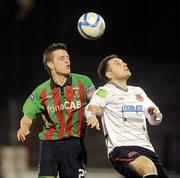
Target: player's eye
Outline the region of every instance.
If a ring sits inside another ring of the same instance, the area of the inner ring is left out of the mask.
[[[67,57],[66,55],[66,59],[70,60],[69,54]]]
[[[64,57],[58,57],[57,59],[61,61],[62,61],[66,58]]]
[[[118,61],[117,63],[116,61],[116,65],[122,65],[122,63]]]

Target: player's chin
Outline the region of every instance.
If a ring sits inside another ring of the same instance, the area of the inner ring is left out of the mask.
[[[131,72],[129,70],[127,75],[128,79],[131,75]]]
[[[65,72],[64,75],[64,76],[68,77],[70,74],[70,70],[69,70]]]
[[[67,68],[65,71],[66,74],[70,74],[71,70],[70,68]]]

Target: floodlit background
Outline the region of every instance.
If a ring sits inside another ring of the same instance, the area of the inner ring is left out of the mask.
[[[19,121],[22,115],[22,106],[25,100],[37,85],[44,81],[49,77],[42,65],[42,53],[47,46],[54,42],[63,42],[67,44],[71,56],[72,72],[84,74],[90,76],[97,88],[103,83],[97,77],[96,70],[99,63],[104,57],[110,54],[117,54],[125,59],[133,75],[129,81],[129,85],[137,85],[143,88],[151,99],[158,105],[164,116],[162,124],[157,127],[152,127],[148,126],[151,140],[156,150],[172,178],[180,177],[180,159],[179,155],[180,145],[180,88],[180,64],[179,60],[180,56],[180,13],[177,1],[172,1],[138,0],[134,1],[126,0],[111,1],[53,0],[0,0],[0,7],[0,80],[1,84],[0,115],[0,178],[33,178],[37,177],[38,149],[38,134],[41,130],[41,120],[39,119],[33,124],[32,133],[25,143],[18,143],[16,139],[16,132],[19,126]],[[88,155],[88,163],[89,173],[88,177],[101,177],[110,176],[116,178],[120,177],[113,169],[106,156],[106,150],[102,133],[94,130],[88,129],[86,140]],[[103,36],[99,40],[91,41],[82,38],[77,31],[77,20],[84,12],[98,12],[104,19],[106,23],[106,30]]]

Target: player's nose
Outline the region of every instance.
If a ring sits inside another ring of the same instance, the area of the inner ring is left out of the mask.
[[[66,58],[65,61],[67,64],[70,64],[70,62],[69,58]]]

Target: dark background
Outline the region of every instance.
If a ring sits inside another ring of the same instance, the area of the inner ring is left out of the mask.
[[[171,1],[139,0],[135,1],[121,0],[115,1],[51,0],[0,0],[0,80],[1,84],[0,89],[1,93],[0,112],[1,121],[0,128],[0,146],[9,145],[19,145],[16,140],[16,131],[19,126],[19,121],[22,115],[22,105],[26,98],[38,84],[44,81],[49,77],[42,65],[42,53],[47,46],[54,42],[63,42],[67,44],[71,58],[72,72],[84,74],[90,76],[97,88],[103,83],[97,77],[96,70],[99,63],[105,56],[115,53],[123,57],[127,63],[133,75],[129,81],[129,85],[137,85],[143,88],[151,99],[158,105],[164,117],[161,125],[157,127],[149,127],[149,132],[152,142],[169,172],[180,172],[180,159],[178,155],[180,148],[180,114],[179,110],[180,104],[180,93],[179,89],[180,85],[180,78],[179,74],[180,68],[179,56],[180,46],[180,14],[178,1]],[[99,13],[104,19],[106,23],[106,29],[104,34],[100,39],[92,41],[82,38],[77,31],[77,21],[82,14],[89,11]],[[88,134],[86,139],[89,156],[89,166],[96,167],[111,167],[106,157],[106,152],[102,132],[98,133],[97,131],[88,129]],[[37,132],[42,129],[36,123],[32,129],[32,134],[24,145],[28,148],[31,156],[29,163],[31,167],[36,166],[38,155],[38,145]]]

